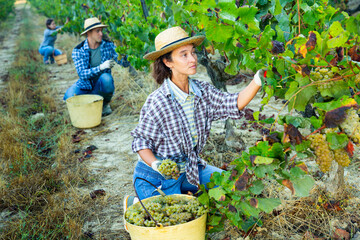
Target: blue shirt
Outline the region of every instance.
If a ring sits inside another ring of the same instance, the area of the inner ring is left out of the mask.
[[[100,66],[92,67],[90,65],[91,49],[90,49],[87,38],[73,49],[72,56],[79,78],[76,84],[81,90],[92,90],[93,88],[94,80],[102,73],[111,73],[111,69],[107,69],[100,71]],[[114,59],[116,62],[124,67],[127,67],[131,64],[127,60],[126,56],[119,60],[118,59],[118,55],[115,50],[115,45],[111,42],[103,39],[100,45],[101,59],[101,64],[107,60]]]
[[[54,47],[55,42],[57,38],[57,31],[55,31],[63,26],[57,26],[54,30],[48,29],[48,28],[44,30],[44,39],[39,48],[49,46]]]

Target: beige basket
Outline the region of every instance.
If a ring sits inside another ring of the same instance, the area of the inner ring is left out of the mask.
[[[125,227],[128,231],[130,235],[132,240],[147,240],[145,239],[154,240],[205,240],[207,213],[198,218],[189,222],[181,224],[170,226],[162,227],[164,226],[156,227],[146,227],[138,226],[128,223],[125,219],[125,212],[124,217]],[[142,202],[146,202],[154,198],[163,197],[159,195],[142,200]],[[176,194],[176,195],[187,198],[193,198],[195,197],[187,195],[181,194]],[[138,202],[134,204],[141,204]]]
[[[66,53],[63,54],[55,56],[54,57],[55,60],[58,65],[62,65],[67,63],[67,57]]]
[[[91,94],[85,94],[83,95],[79,95],[71,97],[66,100],[66,104],[68,109],[72,125],[78,128],[90,128],[98,126],[101,122],[103,103],[103,97],[99,95]]]

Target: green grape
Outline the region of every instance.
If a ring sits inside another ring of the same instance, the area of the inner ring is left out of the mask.
[[[332,150],[330,149],[329,145],[326,141],[326,135],[321,134],[319,133],[315,133],[317,134],[310,135],[308,138],[311,142],[310,148],[313,150],[316,156],[316,162],[318,163],[319,167],[322,172],[327,172],[330,170],[331,164],[334,159],[334,154]]]
[[[164,159],[161,164],[158,168],[159,172],[164,175],[166,176],[170,176],[173,178],[177,180],[179,178],[180,174],[179,168],[178,167],[176,163],[170,159]]]
[[[355,82],[356,84],[360,83],[360,74],[357,74],[355,77]]]
[[[156,221],[164,226],[168,226],[180,224],[188,222],[193,220],[207,213],[207,206],[201,205],[197,198],[190,198],[190,199],[173,195],[169,195],[164,197],[159,197],[146,201],[144,205],[154,219]],[[130,207],[126,210],[125,217],[126,221],[132,224],[139,226],[151,227],[155,227],[155,223],[147,214],[140,204],[135,204]]]
[[[349,108],[346,112],[347,115],[345,120],[340,124],[340,126],[345,133],[350,137],[352,141],[356,143],[360,143],[360,120],[359,116],[356,111],[352,107],[350,110]]]
[[[319,81],[331,79],[333,78],[335,74],[330,69],[326,68],[321,68],[317,67],[317,68],[313,70],[310,74],[310,78],[314,81]],[[330,82],[324,82],[320,84],[317,86],[319,91],[322,91],[333,88],[334,86],[334,82],[332,81],[328,81]]]
[[[350,162],[351,162],[349,156],[345,150],[343,149],[338,149],[334,150],[334,157],[336,162],[341,166],[345,167],[349,166]]]

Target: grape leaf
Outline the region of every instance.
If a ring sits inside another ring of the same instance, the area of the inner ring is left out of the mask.
[[[326,136],[326,140],[329,144],[330,148],[333,150],[340,149],[346,147],[348,144],[349,140],[346,134],[331,133],[327,133]]]
[[[250,175],[249,177],[249,175],[247,171],[245,171],[237,180],[235,183],[235,186],[238,191],[242,191],[246,190]]]
[[[257,195],[262,193],[263,189],[264,189],[264,185],[261,180],[257,180],[253,182],[251,187],[249,187],[249,189],[252,193]]]
[[[314,103],[314,107],[316,107],[322,110],[326,111],[330,111],[340,107],[345,106],[355,107],[357,106],[357,102],[354,99],[347,96],[345,96],[340,99],[328,102],[323,103],[319,102],[320,103]]]
[[[315,182],[313,178],[311,176],[307,175],[306,175],[301,178],[298,178],[292,179],[292,183],[295,191],[295,195],[299,197],[304,197],[308,196]]]
[[[260,209],[256,209],[256,208],[252,206],[246,201],[247,202],[240,202],[238,205],[238,206],[246,216],[253,216],[257,218],[258,216],[259,218],[259,214],[261,210]]]
[[[282,141],[284,143],[290,142],[292,145],[296,145],[302,143],[302,141],[304,138],[297,128],[291,124],[288,124],[284,123],[284,133]]]
[[[255,198],[251,198],[249,201],[250,205],[256,208],[258,208],[258,200]]]
[[[348,144],[347,144],[346,148],[345,148],[348,153],[350,157],[353,157],[354,147],[353,143],[349,140]]]
[[[308,50],[309,51],[313,50],[315,48],[316,44],[316,34],[312,31],[310,31],[309,34],[308,41],[306,42],[306,46]]]
[[[281,204],[281,200],[280,199],[270,198],[258,198],[258,208],[267,213],[270,213],[277,207]]]
[[[218,187],[216,188],[210,189],[209,191],[209,195],[210,197],[215,199],[217,201],[224,201],[226,198],[225,194],[227,193],[220,187]]]
[[[274,160],[274,158],[264,157],[260,156],[256,156],[254,160],[253,159],[253,163],[258,164],[271,164]]]
[[[285,179],[283,180],[282,180],[281,184],[285,186],[286,187],[291,190],[292,194],[296,193],[295,192],[295,188],[294,190],[293,184],[289,179]]]
[[[352,108],[349,106],[343,106],[330,111],[326,112],[325,116],[324,123],[327,128],[334,128],[336,127],[343,122],[346,117],[346,110]]]

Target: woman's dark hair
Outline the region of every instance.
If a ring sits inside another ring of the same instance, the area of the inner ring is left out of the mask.
[[[157,83],[160,84],[162,84],[166,78],[171,78],[171,70],[164,64],[163,59],[165,59],[169,61],[172,61],[171,54],[173,52],[169,52],[156,59],[152,66],[152,75]]]
[[[49,26],[54,20],[55,19],[49,18],[46,20],[46,26],[49,30],[50,29]]]

